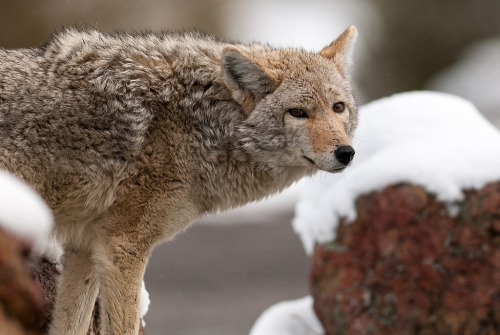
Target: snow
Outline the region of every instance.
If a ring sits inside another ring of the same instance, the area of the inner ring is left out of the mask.
[[[440,72],[428,85],[429,88],[458,95],[472,101],[486,117],[500,127],[500,39],[494,38],[474,43],[463,54],[458,62]]]
[[[268,308],[257,320],[248,335],[319,335],[324,333],[323,329],[313,310],[313,300],[311,296],[307,296],[297,300],[281,302]]]
[[[355,135],[354,145],[356,154],[353,165],[341,174],[331,174],[321,173],[311,181],[300,195],[293,222],[294,229],[300,236],[307,253],[312,253],[315,243],[325,243],[335,238],[335,231],[339,218],[345,217],[352,221],[356,217],[355,200],[359,195],[384,188],[395,183],[406,182],[421,185],[428,191],[436,195],[439,200],[450,203],[460,201],[463,197],[462,189],[477,189],[490,182],[500,181],[500,132],[482,116],[471,103],[461,98],[447,94],[434,92],[412,92],[399,94],[370,103],[360,108],[360,123]]]
[[[145,323],[144,318],[148,311],[150,303],[149,293],[146,289],[144,281],[142,281],[140,296],[140,307],[139,311],[142,324],[143,328],[147,324]]]
[[[42,245],[38,254],[49,260],[49,261],[60,266],[60,260],[62,256],[63,252],[62,246],[61,245],[53,235],[52,235],[47,238],[47,239]],[[62,270],[62,268],[59,269]]]
[[[14,176],[0,169],[0,225],[9,232],[17,236],[30,240],[33,244],[34,251],[41,253],[51,233],[53,225],[53,219],[52,214],[48,206],[40,196],[26,184]]]
[[[60,245],[51,234],[54,223],[52,213],[50,209],[43,199],[28,185],[13,175],[0,169],[0,225],[12,234],[27,239],[33,243],[33,251],[38,255],[43,255],[53,262],[58,264],[62,253],[62,249]]]

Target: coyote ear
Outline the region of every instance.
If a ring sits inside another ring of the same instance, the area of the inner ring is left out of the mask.
[[[276,83],[274,79],[260,66],[241,50],[233,46],[225,48],[222,53],[222,67],[224,79],[227,86],[233,93],[233,98],[239,103],[243,105],[254,105],[256,101],[260,100],[266,95],[274,91]]]
[[[348,68],[351,62],[352,50],[357,37],[357,30],[355,26],[350,26],[334,41],[328,46],[322,49],[319,54],[324,57],[333,60],[340,68],[342,72],[344,68]]]

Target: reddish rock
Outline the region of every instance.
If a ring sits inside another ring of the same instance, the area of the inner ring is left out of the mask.
[[[38,334],[38,327],[43,319],[43,311],[44,307],[42,297],[37,287],[31,279],[27,266],[28,257],[30,250],[30,244],[26,241],[12,236],[0,227],[0,334],[4,335],[17,335]]]
[[[356,204],[358,216],[354,222],[342,221],[337,230],[337,239],[330,244],[317,246],[313,257],[311,275],[311,289],[315,300],[314,308],[325,329],[327,335],[360,335],[364,334],[405,335],[459,335],[489,335],[500,334],[500,183],[489,185],[478,191],[467,191],[465,200],[458,204],[458,214],[452,217],[446,207],[420,187],[404,184],[389,187],[380,192],[375,192],[359,197]]]
[[[30,263],[29,269],[33,280],[41,293],[44,306],[42,317],[42,321],[39,326],[39,330],[41,334],[47,334],[49,325],[51,321],[51,313],[54,304],[56,291],[56,285],[60,272],[56,264],[44,258],[33,258]]]
[[[57,265],[46,259],[30,256],[30,243],[9,234],[0,227],[0,335],[47,335],[56,293],[56,282],[60,274]],[[88,335],[98,335],[99,321],[98,308],[96,303],[91,328]],[[138,335],[145,335],[142,325]]]

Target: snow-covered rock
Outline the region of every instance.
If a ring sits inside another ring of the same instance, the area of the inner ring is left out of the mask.
[[[313,300],[311,296],[307,296],[297,300],[281,302],[272,306],[263,312],[250,331],[249,335],[318,335],[323,334],[323,329],[312,308]]]
[[[335,229],[340,217],[345,217],[351,222],[355,217],[355,200],[361,194],[382,189],[387,186],[402,182],[406,182],[423,186],[427,191],[436,195],[438,200],[450,203],[463,199],[463,189],[478,189],[491,182],[500,180],[500,132],[482,116],[471,103],[461,98],[447,94],[432,92],[411,92],[396,95],[375,101],[360,108],[360,123],[355,135],[354,146],[356,153],[353,165],[341,174],[320,174],[305,187],[300,197],[293,223],[295,231],[299,234],[307,252],[311,253],[316,242],[323,243],[334,240]]]
[[[7,172],[0,170],[0,225],[12,234],[29,240],[33,243],[34,249],[38,254],[42,252],[51,233],[53,225],[53,217],[50,209],[41,197],[32,189],[26,184],[11,174]]]

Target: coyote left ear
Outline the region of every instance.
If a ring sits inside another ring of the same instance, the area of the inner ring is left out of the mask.
[[[230,46],[224,49],[222,53],[222,67],[224,79],[227,86],[233,94],[233,98],[239,103],[245,107],[252,108],[255,103],[266,95],[272,92],[276,87],[276,82],[269,73],[242,51],[238,47]]]
[[[341,71],[349,66],[351,62],[351,55],[353,47],[357,37],[357,30],[355,26],[350,26],[334,41],[328,46],[322,49],[319,53],[322,56],[326,58],[331,59],[340,67]]]

